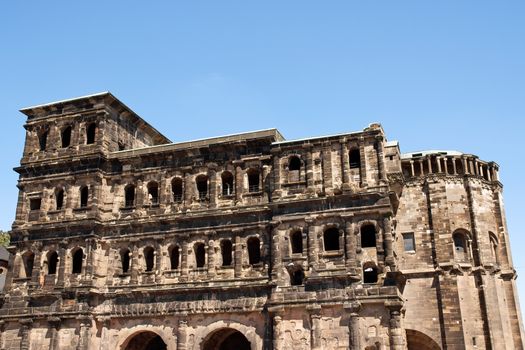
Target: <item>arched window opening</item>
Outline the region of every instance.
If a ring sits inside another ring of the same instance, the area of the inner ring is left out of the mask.
[[[86,129],[86,144],[94,144],[95,142],[97,131],[97,127],[96,123],[90,123]]]
[[[153,248],[148,246],[149,247],[144,248],[143,255],[144,253],[144,259],[146,268],[145,269],[146,272],[150,272],[153,271],[154,267],[154,256],[155,258],[154,250]]]
[[[256,237],[251,237],[250,239],[249,237],[247,244],[248,248],[249,262],[250,265],[254,265],[260,263],[261,259],[260,246],[260,240]]]
[[[179,247],[177,246],[172,246],[169,252],[170,260],[170,269],[173,270],[177,270],[179,267],[179,260],[180,256]]]
[[[61,135],[61,140],[62,148],[65,148],[70,146],[71,140],[71,133],[72,129],[71,126],[68,126],[62,130]]]
[[[130,184],[125,187],[125,207],[133,207],[135,204],[135,186]]]
[[[498,240],[494,233],[490,232],[489,233],[490,245],[492,258],[493,258],[496,263],[499,263],[498,248]]]
[[[80,207],[83,208],[88,206],[89,190],[90,189],[86,186],[82,186],[80,190]]]
[[[260,172],[256,169],[249,169],[247,173],[248,175],[248,191],[251,193],[260,191]]]
[[[323,233],[324,249],[326,251],[337,251],[340,249],[339,240],[339,230],[336,228],[329,228]]]
[[[75,274],[80,274],[82,270],[83,258],[83,251],[80,247],[73,252],[72,257],[72,273]]]
[[[232,251],[233,253],[232,242],[229,240],[222,240],[221,243],[222,264],[222,266],[231,266],[232,264]]]
[[[34,262],[35,256],[33,252],[29,251],[27,251],[22,255],[22,259],[23,267],[20,271],[20,277],[25,278],[30,278],[32,275],[33,268],[34,266]]]
[[[302,269],[300,268],[298,268],[291,273],[290,278],[291,285],[303,285],[304,279],[304,273]]]
[[[466,235],[462,232],[455,232],[453,235],[454,252],[456,259],[462,261],[462,260],[466,260],[468,257],[468,244]]]
[[[371,264],[365,264],[364,268],[363,269],[363,282],[366,283],[377,283],[378,279],[378,273],[377,268],[375,265]]]
[[[58,189],[55,194],[56,208],[56,210],[60,210],[63,208],[64,198],[64,193],[63,189]]]
[[[234,187],[233,186],[234,180],[233,175],[228,171],[226,171],[221,174],[222,184],[222,195],[224,196],[228,196],[233,195],[233,191]]]
[[[46,150],[47,144],[47,140],[49,132],[47,131],[43,131],[45,132],[40,133],[38,137],[39,141],[40,152]]]
[[[158,184],[155,182],[150,182],[148,185],[148,196],[150,203],[150,204],[154,205],[159,203],[159,195]]]
[[[351,150],[350,149],[349,156],[350,169],[360,169],[361,165],[361,161],[360,150],[356,148],[355,148]]]
[[[195,257],[196,265],[197,268],[202,268],[205,266],[206,256],[205,249],[205,245],[202,243],[197,243],[194,248]]]
[[[291,171],[297,171],[301,170],[301,161],[299,157],[297,156],[292,156],[291,158],[290,156],[288,170]]]
[[[125,249],[121,250],[120,254],[122,269],[122,273],[127,273],[129,272],[130,264],[130,253],[129,249]]]
[[[199,175],[196,179],[196,183],[199,199],[203,200],[207,198],[208,194],[208,177],[204,175]]]
[[[48,270],[48,275],[55,275],[57,271],[58,260],[58,256],[57,252],[53,251],[49,253],[48,254],[47,260]]]
[[[364,248],[375,248],[376,246],[376,229],[374,225],[372,224],[366,224],[361,227],[361,247]]]
[[[182,202],[183,196],[183,183],[181,178],[175,178],[173,179],[171,184],[172,188],[173,202],[178,203]]]
[[[302,254],[303,252],[303,241],[302,232],[300,231],[295,231],[291,233],[290,237],[292,250],[292,254]]]

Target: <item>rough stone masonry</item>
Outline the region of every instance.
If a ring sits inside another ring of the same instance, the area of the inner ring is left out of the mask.
[[[453,151],[435,151],[401,154],[397,142],[387,142],[382,126],[376,123],[358,132],[288,141],[275,129],[271,129],[173,144],[110,93],[103,93],[22,109],[27,118],[25,147],[19,168],[19,193],[6,286],[0,300],[0,349],[143,350],[378,349],[523,349],[523,335],[497,163],[480,160],[477,156]]]

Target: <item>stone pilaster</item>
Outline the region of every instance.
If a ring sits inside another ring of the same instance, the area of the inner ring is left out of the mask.
[[[341,144],[341,155],[342,173],[342,177],[343,183],[342,188],[344,189],[348,189],[350,188],[349,184],[351,180],[350,179],[350,166],[348,142],[344,138]]]
[[[30,344],[29,339],[30,341],[30,333],[33,321],[32,319],[21,319],[19,320],[20,326],[20,331],[21,337],[20,346],[20,350],[29,350]]]
[[[361,308],[361,304],[355,301],[344,305],[345,310],[348,314],[348,348],[354,350],[361,349],[361,335],[359,329],[359,311]]]
[[[363,137],[360,137],[359,140],[360,162],[361,160],[360,169],[360,186],[365,188],[368,184],[367,177],[367,161],[365,147],[365,141]]]
[[[318,247],[317,232],[312,220],[306,220],[306,224],[308,225],[308,261],[310,268],[314,271],[316,271],[318,266]]]
[[[328,141],[323,145],[322,152],[322,167],[323,181],[324,191],[327,195],[331,195],[333,191],[332,165],[332,160],[331,145]]]
[[[186,237],[182,242],[181,249],[181,276],[187,276],[188,274],[188,242]]]
[[[92,326],[92,321],[91,317],[85,316],[81,316],[78,318],[80,323],[79,338],[79,342],[78,342],[76,350],[89,350],[90,330]]]
[[[278,280],[280,277],[280,272],[282,268],[281,239],[280,232],[275,226],[278,226],[279,223],[276,223],[271,233],[272,255],[272,269],[271,274],[273,280]]]
[[[187,321],[183,319],[180,319],[178,323],[177,336],[177,350],[186,350],[187,348],[187,330],[188,324],[187,326]]]
[[[312,152],[312,147],[310,146],[308,147],[302,147],[305,149],[306,155],[306,179],[307,191],[309,192],[313,192],[314,190],[315,185],[314,178],[314,168]]]
[[[307,308],[310,314],[311,348],[313,350],[322,350],[322,339],[321,316],[321,307],[317,305],[312,305]]]
[[[239,278],[242,277],[242,244],[240,235],[240,231],[236,231],[238,232],[234,232],[235,236],[234,253],[234,274],[235,278]]]
[[[273,319],[273,349],[277,350],[282,348],[282,317],[280,316],[274,316]]]
[[[215,208],[217,204],[217,174],[215,168],[211,168],[208,173],[209,177],[209,188],[210,208]]]
[[[58,256],[59,256],[58,263],[57,279],[56,286],[60,288],[64,286],[65,278],[66,270],[65,272],[66,259],[66,255],[67,241],[62,241],[59,243]]]
[[[389,330],[390,338],[390,345],[392,350],[405,350],[405,340],[404,331],[401,324],[401,315],[402,303],[401,301],[397,302],[386,302],[385,305],[390,312]]]
[[[383,219],[384,239],[384,245],[386,257],[385,259],[386,265],[392,267],[390,268],[395,269],[395,262],[393,248],[393,239],[391,223],[390,218],[387,217]]]
[[[215,241],[213,237],[210,237],[209,241],[208,242],[208,275],[211,279],[212,278],[214,277],[216,273],[215,250]],[[213,234],[210,235],[213,236]]]

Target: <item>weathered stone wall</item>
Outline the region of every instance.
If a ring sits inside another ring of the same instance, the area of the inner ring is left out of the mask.
[[[276,129],[177,144],[173,144],[108,93],[85,98],[26,109],[28,133],[20,172],[18,206],[13,231],[12,257],[0,314],[0,349],[140,349],[151,339],[164,343],[169,350],[207,350],[231,337],[249,343],[252,349],[448,349],[479,348],[505,349],[522,348],[522,334],[502,201],[496,166],[470,155],[435,153],[402,156],[396,142],[387,142],[380,124],[373,124],[361,132],[285,142]],[[71,125],[71,145],[61,148],[65,126]],[[88,128],[96,126],[92,145],[88,141]],[[46,146],[42,149],[42,132],[47,132]],[[405,244],[412,233],[414,247]]]

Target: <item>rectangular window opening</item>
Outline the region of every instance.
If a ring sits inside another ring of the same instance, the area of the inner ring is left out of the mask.
[[[409,232],[407,233],[403,233],[403,239],[404,247],[404,251],[408,252],[412,252],[415,251],[415,243],[414,234],[413,232]]]

